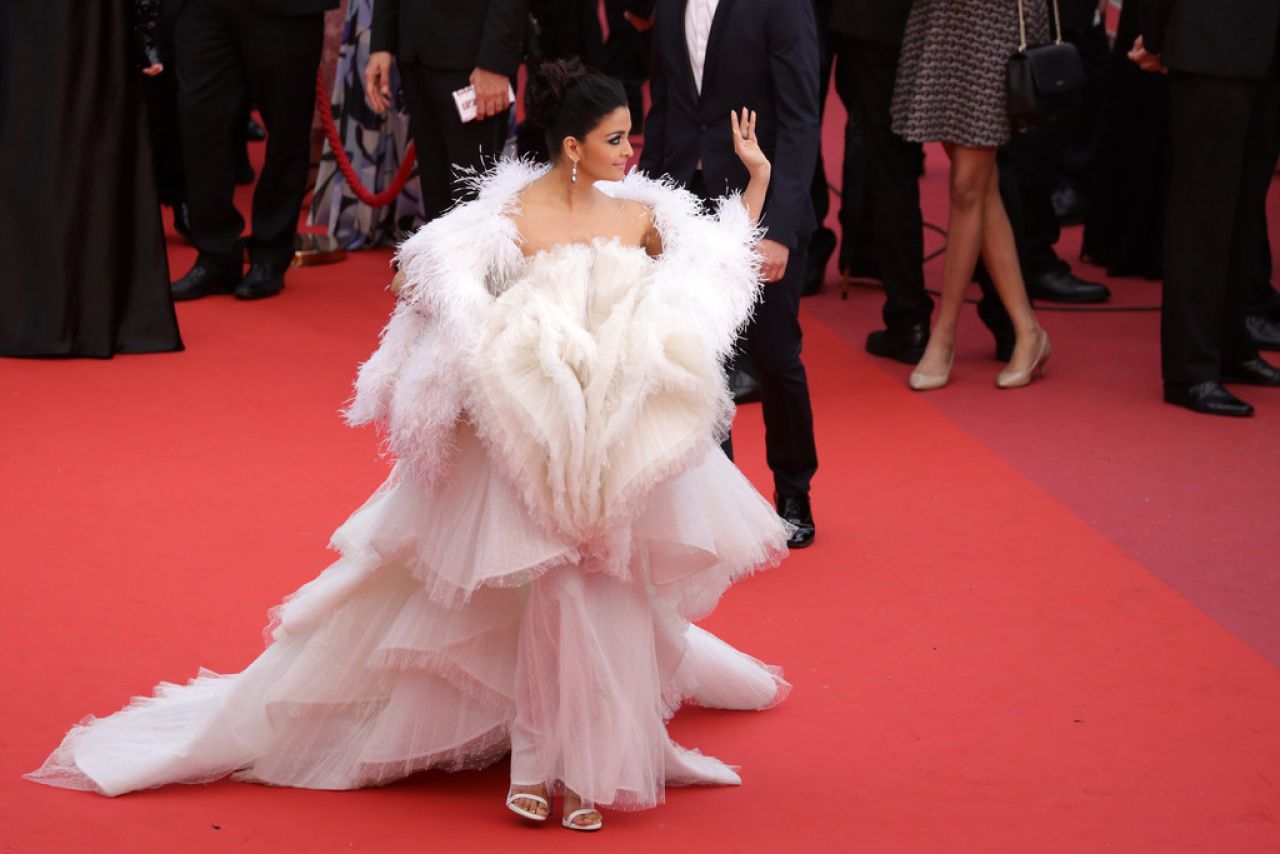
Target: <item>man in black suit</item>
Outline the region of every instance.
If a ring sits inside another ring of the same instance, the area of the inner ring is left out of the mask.
[[[176,13],[174,33],[181,137],[191,241],[200,252],[192,270],[173,284],[173,298],[179,300],[232,292],[241,300],[273,296],[283,289],[285,272],[292,260],[298,218],[307,183],[316,73],[323,41],[323,11],[338,6],[338,0],[173,0]],[[247,242],[250,266],[243,278],[244,220],[234,204],[237,163],[229,140],[242,137],[245,125],[244,104],[250,101],[258,107],[269,133],[265,160],[252,201],[252,230]]]
[[[1219,0],[1212,4],[1175,0],[1144,0],[1141,35],[1129,56],[1145,69],[1170,73],[1170,170],[1167,209],[1161,343],[1165,401],[1201,413],[1246,417],[1254,409],[1227,390],[1222,383],[1280,386],[1280,371],[1262,359],[1246,330],[1245,320],[1267,231],[1262,212],[1272,176],[1280,117],[1280,5],[1273,0]]]
[[[922,264],[924,249],[919,189],[918,184],[922,160],[921,145],[906,141],[892,132],[890,110],[900,50],[911,0],[834,0],[830,21],[836,59],[835,82],[838,94],[861,135],[865,168],[863,172],[867,218],[874,232],[875,262],[886,293],[882,314],[886,329],[870,332],[865,347],[871,353],[916,365],[927,343],[933,304],[925,289]]]
[[[463,195],[464,188],[453,180],[457,167],[480,169],[501,152],[508,133],[509,94],[521,63],[528,16],[528,0],[375,0],[366,79],[366,94],[373,109],[384,113],[391,99],[390,74],[393,54],[398,66],[419,166],[425,219],[431,220],[445,211]],[[477,118],[464,124],[459,117],[452,93],[469,85],[476,88]]]
[[[745,106],[758,112],[758,134],[762,148],[772,162],[772,177],[761,223],[766,232],[760,246],[767,285],[745,337],[749,356],[760,375],[768,462],[774,476],[779,514],[798,527],[790,542],[793,549],[809,545],[815,537],[808,488],[818,465],[807,379],[802,360],[798,310],[806,244],[816,224],[809,194],[819,142],[818,101],[818,39],[811,3],[790,0],[659,0],[656,7],[651,82],[653,102],[646,124],[640,167],[651,175],[668,175],[706,200],[745,187],[749,176],[734,153],[729,122],[730,110]]]

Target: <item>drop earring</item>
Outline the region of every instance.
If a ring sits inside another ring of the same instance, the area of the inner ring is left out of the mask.
[[[577,175],[577,171],[578,163],[574,159],[570,179],[571,183],[576,183],[578,179]]]

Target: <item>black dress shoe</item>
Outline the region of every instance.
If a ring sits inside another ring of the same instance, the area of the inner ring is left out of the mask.
[[[1187,385],[1166,383],[1164,387],[1164,400],[1168,403],[1185,407],[1195,412],[1214,415],[1239,417],[1250,416],[1254,411],[1252,406],[1231,394],[1220,382],[1211,380]]]
[[[809,496],[775,496],[775,503],[779,516],[795,528],[788,540],[788,547],[792,549],[807,548],[814,540],[816,531],[812,516]]]
[[[1072,274],[1069,269],[1054,269],[1049,272],[1026,277],[1027,293],[1034,299],[1051,302],[1084,304],[1105,302],[1111,295],[1109,289],[1101,284],[1082,280]]]
[[[280,293],[284,287],[284,270],[276,266],[262,263],[252,263],[248,272],[242,281],[235,288],[235,298],[243,300],[259,299],[274,296]]]
[[[1247,333],[1253,345],[1259,349],[1273,351],[1280,351],[1280,327],[1263,314],[1251,314],[1246,315],[1246,327]]]
[[[1236,383],[1272,387],[1280,387],[1280,370],[1259,357],[1231,366],[1224,366],[1222,373],[1224,383]]]
[[[837,240],[833,230],[821,226],[814,234],[809,244],[805,260],[805,271],[801,287],[801,296],[808,296],[820,292],[824,283],[827,265],[836,248]]]
[[[922,357],[930,335],[928,326],[924,324],[914,324],[909,326],[873,331],[867,337],[865,347],[868,353],[882,357],[889,358],[910,365],[916,365]]]
[[[233,265],[223,265],[199,259],[187,274],[172,283],[172,298],[176,301],[190,300],[217,294],[229,294],[235,291],[240,280],[239,270]]]

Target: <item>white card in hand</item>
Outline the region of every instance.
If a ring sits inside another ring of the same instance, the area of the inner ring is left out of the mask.
[[[451,93],[453,98],[461,121],[465,123],[475,120],[477,114],[476,97],[474,86],[469,85]],[[508,101],[514,104],[515,92],[509,84],[508,91]]]

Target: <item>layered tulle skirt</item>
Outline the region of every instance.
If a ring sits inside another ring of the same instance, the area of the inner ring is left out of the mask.
[[[778,560],[785,552],[786,526],[719,450],[654,488],[635,517],[596,542],[572,542],[534,521],[513,485],[499,472],[471,429],[460,428],[450,477],[428,489],[404,465],[333,535],[341,558],[274,609],[270,645],[246,670],[230,676],[203,671],[187,685],[165,684],[108,718],[83,720],[30,779],[110,795],[177,782],[198,783],[226,776],[277,785],[338,790],[384,784],[426,768],[459,769],[484,767],[511,751],[512,782],[567,787],[599,805],[645,809],[662,801],[666,784],[738,783],[732,767],[671,742],[664,723],[686,699],[717,707],[759,709],[776,704],[789,690],[779,673],[694,626],[735,579]]]

